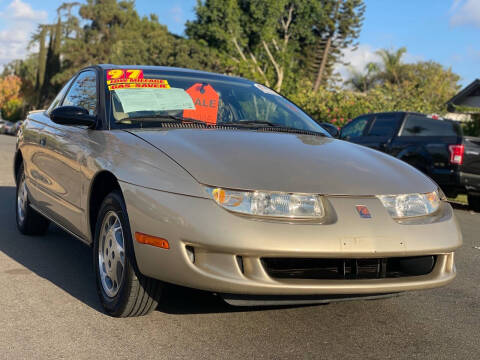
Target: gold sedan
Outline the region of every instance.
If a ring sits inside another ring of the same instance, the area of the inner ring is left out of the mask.
[[[83,69],[68,82],[47,110],[30,113],[19,133],[15,163],[17,186],[17,225],[22,234],[44,234],[51,221],[92,247],[98,294],[106,312],[114,316],[144,315],[156,307],[166,282],[215,292],[234,305],[265,305],[325,302],[346,299],[380,297],[406,291],[443,286],[455,278],[454,252],[463,241],[451,207],[435,183],[411,166],[385,154],[333,138],[299,108],[267,87],[244,79],[178,68],[101,65]]]

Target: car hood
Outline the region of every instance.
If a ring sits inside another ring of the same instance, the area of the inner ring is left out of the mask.
[[[436,186],[430,179],[409,165],[386,154],[344,141],[325,137],[284,133],[243,130],[195,129],[170,129],[168,130],[130,130],[131,133],[143,139],[169,156],[187,171],[199,182],[203,184],[235,189],[346,195],[375,195],[379,194],[426,193],[434,190]]]

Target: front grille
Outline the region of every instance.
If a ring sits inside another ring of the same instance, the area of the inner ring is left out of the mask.
[[[376,258],[370,259],[338,259],[316,258],[262,258],[262,262],[265,269],[269,276],[273,278],[288,279],[368,279],[391,278],[426,275],[433,270],[436,260],[436,256],[421,256],[418,257]]]

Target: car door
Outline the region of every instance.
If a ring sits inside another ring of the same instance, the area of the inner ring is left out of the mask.
[[[22,154],[24,161],[24,168],[27,186],[31,203],[43,213],[48,213],[48,198],[46,195],[48,188],[52,185],[52,181],[47,176],[43,169],[46,157],[45,148],[45,134],[44,132],[45,124],[50,121],[49,116],[50,112],[60,105],[74,78],[71,78],[61,90],[52,102],[47,111],[33,111],[28,114],[26,121],[26,125],[23,129],[22,134]]]
[[[41,142],[44,149],[41,167],[46,176],[50,180],[50,184],[44,190],[46,214],[59,224],[66,228],[79,237],[84,238],[85,230],[85,207],[82,203],[82,198],[84,183],[84,177],[81,170],[81,163],[85,158],[85,134],[91,130],[81,126],[73,126],[59,125],[48,119],[43,129]],[[87,109],[92,116],[97,114],[98,95],[97,88],[97,73],[93,70],[87,70],[80,73],[76,78],[62,101],[61,106],[78,106]]]
[[[361,140],[363,145],[384,152],[389,152],[389,146],[392,140],[396,135],[398,133],[403,115],[402,113],[380,113],[375,115],[374,119],[370,123],[368,130]]]

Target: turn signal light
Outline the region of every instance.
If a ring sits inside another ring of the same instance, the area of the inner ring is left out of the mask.
[[[136,231],[135,236],[136,239],[138,243],[150,245],[157,247],[165,249],[170,249],[169,244],[167,240],[165,239],[153,236],[138,232],[137,233]]]

